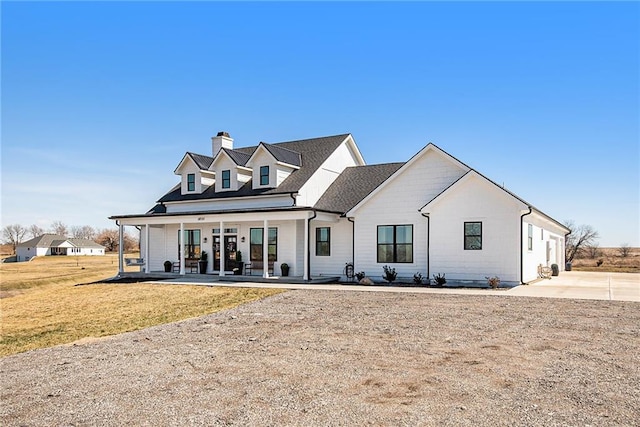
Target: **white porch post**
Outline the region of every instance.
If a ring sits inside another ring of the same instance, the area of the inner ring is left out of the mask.
[[[226,250],[224,242],[224,221],[220,221],[220,260],[219,265],[220,263],[219,275],[220,277],[225,276],[225,254]]]
[[[308,273],[309,265],[309,255],[310,251],[309,246],[309,220],[304,218],[304,244],[303,267],[303,280],[309,280],[309,271]]]
[[[263,278],[269,278],[268,267],[269,263],[268,254],[268,220],[266,219],[264,220],[263,229]],[[275,266],[274,271],[275,273]]]
[[[180,264],[180,275],[185,275],[185,259],[184,252],[185,254],[184,241],[184,223],[180,222],[180,230],[178,242],[180,250],[179,258]]]
[[[145,269],[145,273],[150,273],[150,264],[149,255],[150,251],[149,246],[150,248],[149,234],[150,236],[149,224],[145,224],[145,250],[144,257]]]
[[[124,250],[124,226],[121,224],[119,224],[119,238],[118,253],[118,257],[119,273],[123,273],[124,271],[124,262],[123,258]]]

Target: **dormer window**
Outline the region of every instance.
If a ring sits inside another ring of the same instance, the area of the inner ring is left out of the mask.
[[[223,170],[222,173],[222,180],[221,184],[223,189],[229,189],[231,186],[231,177],[230,170]]]
[[[191,173],[187,175],[187,191],[191,192],[194,191],[195,191],[195,174]]]
[[[260,169],[260,185],[269,185],[269,166],[261,166]]]

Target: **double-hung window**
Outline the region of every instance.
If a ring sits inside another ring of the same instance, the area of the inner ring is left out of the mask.
[[[269,166],[261,166],[260,169],[260,185],[269,185]]]
[[[185,258],[189,259],[193,259],[200,258],[201,246],[201,232],[198,228],[194,230],[184,230],[183,238],[181,243],[183,244],[184,248],[184,254]],[[178,229],[178,236],[180,235],[180,231]],[[180,255],[180,244],[179,246],[179,257]]]
[[[413,263],[413,225],[386,225],[377,227],[377,263]]]
[[[223,170],[222,173],[222,188],[225,189],[229,189],[231,185],[230,186],[231,183],[230,170]]]
[[[482,250],[482,222],[464,222],[464,250]]]
[[[250,261],[263,261],[263,228],[250,228]],[[277,260],[277,228],[271,226],[268,230],[268,261],[272,262]]]
[[[316,256],[330,256],[330,239],[331,233],[330,235],[331,229],[328,227],[317,227],[316,230]]]
[[[195,174],[187,174],[187,191],[195,191]]]

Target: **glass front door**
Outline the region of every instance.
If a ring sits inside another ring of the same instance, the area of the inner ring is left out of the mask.
[[[236,266],[237,244],[237,236],[233,235],[224,235],[224,271],[232,271]],[[220,236],[214,236],[213,246],[214,256],[214,270],[220,271]]]

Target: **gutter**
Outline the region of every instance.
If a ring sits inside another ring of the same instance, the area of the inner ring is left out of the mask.
[[[307,242],[308,244],[306,250],[307,248],[307,259],[308,263],[306,267],[307,269],[307,275],[309,282],[311,279],[311,252],[310,248],[311,236],[311,227],[310,225],[311,221],[317,217],[317,212],[314,208],[313,212],[313,216],[308,218],[307,221],[308,221],[307,228]]]
[[[524,223],[524,217],[531,214],[533,210],[531,206],[527,206],[529,210],[528,212],[521,215],[520,228],[520,250],[519,248],[520,256],[520,283],[525,285],[524,278],[524,239],[523,235],[524,229],[523,225]]]
[[[354,275],[355,273],[355,222],[352,217],[347,217],[347,220],[352,223],[352,257],[351,264],[353,265],[354,271]]]

